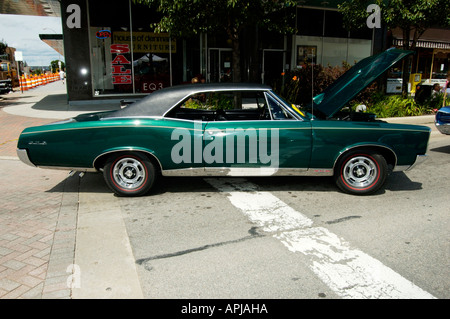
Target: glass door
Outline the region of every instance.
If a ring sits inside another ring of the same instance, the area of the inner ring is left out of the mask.
[[[284,71],[285,65],[285,51],[276,49],[264,49],[263,52],[262,73],[261,78],[262,76],[262,83],[268,85],[273,86],[275,81],[279,79]]]
[[[232,49],[228,48],[210,48],[208,56],[208,82],[214,82],[212,83],[223,82],[232,82]]]

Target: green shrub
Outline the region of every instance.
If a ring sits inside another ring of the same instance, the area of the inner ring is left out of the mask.
[[[389,96],[385,96],[378,101],[373,104],[368,106],[367,112],[376,114],[378,118],[399,117],[413,116],[417,116],[431,113],[431,110],[426,106],[418,104],[414,99],[410,98],[404,98],[400,95],[391,95]]]

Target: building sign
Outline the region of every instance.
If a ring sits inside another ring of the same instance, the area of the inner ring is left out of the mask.
[[[297,67],[299,68],[303,67],[308,64],[315,64],[317,63],[316,59],[317,55],[317,46],[299,45],[297,47]]]
[[[99,39],[103,39],[110,38],[111,36],[111,31],[109,30],[101,30],[96,32],[96,37]]]
[[[152,81],[150,82],[142,82],[141,87],[141,91],[144,93],[152,93],[157,90],[159,90],[164,88],[164,83],[160,81]]]
[[[132,38],[129,32],[113,32],[113,42],[119,44],[127,44],[131,46],[131,41],[133,45],[133,52],[138,53],[146,53],[150,52],[155,53],[176,53],[176,42],[174,38],[170,39],[168,33],[161,33],[139,32],[132,32]]]
[[[15,61],[20,62],[18,61],[23,61],[23,58],[22,51],[16,51],[14,52],[15,56]]]
[[[111,44],[110,51],[113,55],[113,59],[111,63],[112,71],[113,84],[132,84],[131,67],[131,62],[123,55],[129,53],[130,51],[128,44]],[[114,54],[116,55],[114,58]]]

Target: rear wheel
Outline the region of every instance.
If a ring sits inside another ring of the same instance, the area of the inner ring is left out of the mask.
[[[145,156],[139,153],[130,153],[124,154],[112,155],[107,161],[104,167],[103,173],[105,181],[111,190],[118,195],[123,196],[140,196],[146,194],[153,186],[155,179],[155,168],[152,162]]]
[[[386,178],[388,169],[386,161],[384,157],[377,153],[369,151],[354,151],[345,155],[338,163],[335,178],[337,186],[344,192],[358,195],[371,194],[379,190],[384,183]]]

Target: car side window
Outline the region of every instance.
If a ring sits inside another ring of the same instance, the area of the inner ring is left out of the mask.
[[[267,94],[267,102],[269,106],[270,111],[274,120],[290,120],[294,119],[293,116],[282,107],[280,102],[279,102],[271,96]]]
[[[262,91],[219,91],[215,92],[205,92],[193,94],[180,103],[177,107],[168,114],[168,117],[172,117],[192,120],[215,121],[231,121],[254,120],[270,120],[270,114],[266,100]]]

